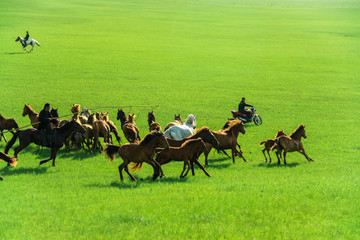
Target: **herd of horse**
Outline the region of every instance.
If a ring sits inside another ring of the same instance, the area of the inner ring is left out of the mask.
[[[207,176],[211,176],[198,159],[202,153],[205,157],[205,165],[208,165],[208,155],[213,148],[225,154],[234,161],[237,155],[247,162],[242,153],[240,145],[237,140],[239,133],[246,134],[244,124],[241,120],[228,118],[222,129],[212,132],[208,127],[196,128],[196,115],[189,114],[185,122],[183,122],[180,115],[175,115],[174,121],[167,124],[163,131],[160,124],[156,120],[153,111],[148,113],[149,133],[141,140],[139,129],[134,120],[136,116],[132,114],[126,115],[122,109],[118,109],[117,118],[121,125],[121,129],[128,143],[120,145],[120,137],[117,127],[109,118],[109,114],[100,112],[94,113],[84,107],[80,112],[80,104],[74,104],[71,109],[72,118],[60,121],[57,109],[52,109],[51,114],[57,121],[53,129],[52,142],[46,141],[46,133],[37,130],[39,122],[37,113],[28,104],[23,107],[23,117],[28,115],[32,128],[20,130],[15,120],[11,118],[4,118],[0,113],[0,142],[2,138],[6,143],[5,151],[0,153],[0,159],[16,167],[18,154],[31,143],[52,149],[50,158],[40,161],[40,165],[52,160],[52,166],[54,166],[57,153],[61,147],[65,146],[68,151],[87,147],[90,152],[99,151],[104,153],[112,162],[118,154],[123,161],[118,167],[121,181],[123,181],[122,169],[126,172],[132,180],[136,181],[135,177],[129,172],[129,164],[134,169],[140,169],[144,161],[154,168],[153,180],[165,176],[161,166],[172,161],[180,161],[184,163],[180,178],[186,177],[190,170],[194,176],[194,162]],[[259,142],[265,147],[262,151],[267,163],[266,150],[271,164],[270,151],[275,150],[279,165],[282,158],[285,165],[287,153],[297,151],[304,155],[308,161],[313,161],[305,152],[301,139],[306,137],[305,126],[301,123],[288,137],[283,130],[279,130],[274,138],[269,139]],[[14,150],[14,156],[8,155],[9,151],[19,138],[19,145]],[[9,142],[5,137],[3,130],[9,131],[14,135]],[[106,145],[105,150],[98,138],[102,138]],[[112,135],[114,135],[119,145],[113,144]],[[231,157],[224,151],[231,150]]]

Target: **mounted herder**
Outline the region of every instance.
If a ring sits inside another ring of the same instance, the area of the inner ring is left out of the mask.
[[[26,31],[26,35],[25,38],[23,38],[19,36],[16,38],[15,42],[20,41],[20,42],[22,45],[23,46],[23,50],[26,50],[28,52],[31,52],[34,48],[35,44],[39,46],[41,46],[37,40],[33,39],[29,39],[29,33],[30,32]],[[33,46],[32,47],[30,51],[27,50],[26,48],[26,46],[30,45]]]

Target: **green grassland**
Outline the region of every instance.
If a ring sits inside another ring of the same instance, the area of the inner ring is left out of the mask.
[[[104,106],[159,105],[153,108],[124,108],[127,113],[135,113],[142,138],[148,131],[147,112],[153,110],[157,121],[164,127],[178,112],[184,117],[190,113],[197,114],[197,127],[206,126],[213,130],[220,129],[244,95],[264,120],[260,127],[250,124],[246,126],[246,134],[238,137],[248,164],[237,158],[235,165],[222,154],[210,153],[210,163],[206,168],[213,177],[209,178],[198,169],[195,175],[179,180],[182,163],[170,163],[162,167],[168,177],[152,182],[152,167],[146,166],[134,174],[138,181],[134,183],[126,176],[125,181],[120,183],[117,166],[122,162],[120,158],[111,163],[101,154],[91,154],[85,151],[70,153],[60,150],[55,168],[50,163],[38,167],[39,161],[48,157],[49,149],[38,152],[35,146],[31,146],[19,154],[19,165],[14,168],[1,163],[0,174],[5,178],[0,184],[0,239],[360,239],[359,145],[360,53],[360,5],[358,1],[304,1],[186,0],[182,1],[108,0],[1,0],[0,5],[0,114],[15,118],[21,126],[29,124],[29,119],[21,116],[23,105],[28,103],[39,112],[46,101],[59,108],[60,115],[69,114],[72,104],[79,103],[83,107],[92,108]],[[259,141],[273,137],[279,128],[290,134],[300,123],[305,124],[308,138],[303,141],[305,149],[316,162],[310,163],[298,153],[288,153],[288,165],[265,164]],[[41,45],[28,54],[14,41],[18,34],[24,37],[26,29]],[[116,108],[109,108],[110,117],[119,128],[120,122],[116,121]],[[5,144],[2,140],[0,150],[4,150]],[[122,134],[122,143],[127,142]]]

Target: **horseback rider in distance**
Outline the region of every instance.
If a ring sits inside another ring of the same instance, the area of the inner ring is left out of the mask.
[[[238,109],[238,111],[239,113],[246,114],[247,118],[250,118],[251,116],[249,112],[245,110],[245,106],[252,107],[254,106],[245,103],[245,98],[244,96],[239,104]]]
[[[27,43],[26,43],[29,38],[29,33],[30,32],[26,31],[26,35],[23,41],[23,47],[25,48],[27,45]]]

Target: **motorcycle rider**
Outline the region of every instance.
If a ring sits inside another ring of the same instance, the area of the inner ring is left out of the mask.
[[[254,106],[245,103],[245,98],[244,96],[238,106],[238,112],[246,115],[248,120],[249,118],[250,120],[251,114],[251,113],[245,110],[245,106],[252,107]]]

